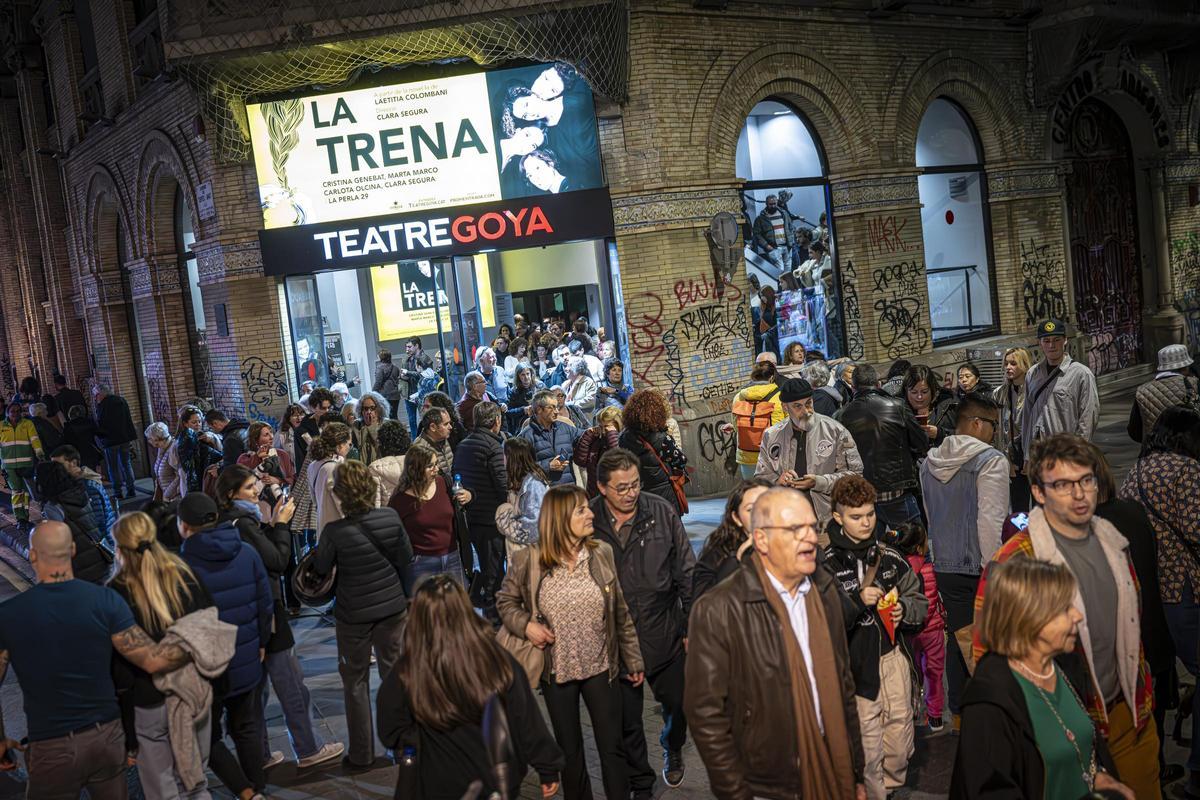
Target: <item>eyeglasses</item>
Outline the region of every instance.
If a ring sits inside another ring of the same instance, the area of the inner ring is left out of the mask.
[[[615,493],[622,496],[631,494],[641,489],[642,485],[640,481],[638,482],[613,486],[609,487]]]
[[[793,539],[801,539],[815,532],[815,527],[810,524],[803,524],[792,526],[768,525],[756,526],[764,530],[778,530],[787,532]]]
[[[972,417],[972,418],[980,421],[989,423],[994,429],[999,425],[999,420],[995,419],[976,416]]]
[[[1038,482],[1043,489],[1048,489],[1059,495],[1074,495],[1076,485],[1086,494],[1096,491],[1098,487],[1098,478],[1093,474],[1088,474],[1077,480],[1060,479],[1049,483]]]

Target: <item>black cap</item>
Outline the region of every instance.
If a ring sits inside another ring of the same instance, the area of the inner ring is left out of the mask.
[[[788,403],[809,398],[813,396],[813,390],[810,383],[806,380],[799,378],[790,378],[783,382],[780,389],[781,402]]]
[[[218,518],[218,509],[214,500],[202,492],[192,492],[185,496],[179,503],[177,510],[177,517],[192,528],[199,528],[215,523]]]
[[[1037,329],[1037,339],[1055,336],[1067,336],[1066,324],[1060,320],[1050,319],[1040,323]]]

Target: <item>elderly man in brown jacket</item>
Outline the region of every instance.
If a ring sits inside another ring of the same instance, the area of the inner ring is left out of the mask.
[[[753,549],[736,573],[697,600],[690,617],[684,705],[697,748],[707,768],[713,794],[721,800],[748,800],[759,797],[775,800],[867,800],[863,777],[864,761],[841,604],[834,578],[817,565],[817,520],[809,500],[796,490],[779,487],[766,491],[756,502],[753,513]]]

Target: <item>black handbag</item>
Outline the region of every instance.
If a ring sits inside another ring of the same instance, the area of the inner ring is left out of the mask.
[[[311,607],[322,607],[331,602],[336,592],[337,568],[335,564],[327,575],[320,575],[315,568],[316,547],[312,547],[300,558],[292,578],[293,592],[300,601]]]

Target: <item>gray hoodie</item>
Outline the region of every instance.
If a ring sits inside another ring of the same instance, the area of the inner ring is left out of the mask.
[[[941,445],[928,451],[925,464],[928,476],[944,484],[949,482],[962,466],[986,450],[993,450],[1001,456],[987,462],[979,472],[976,479],[979,552],[982,558],[981,568],[987,564],[1000,546],[1003,525],[1009,514],[1010,502],[1009,491],[1010,487],[1009,460],[989,444],[969,435],[955,434],[947,437]],[[923,486],[926,503],[934,502],[930,489]]]

